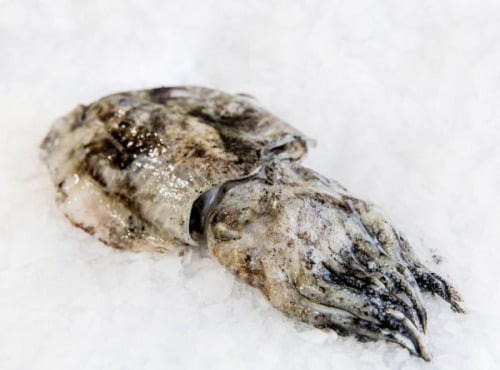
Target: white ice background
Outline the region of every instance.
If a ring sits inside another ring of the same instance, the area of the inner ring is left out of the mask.
[[[500,369],[500,242],[500,1],[427,0],[305,1],[154,1],[29,1],[0,1],[0,369],[339,369]],[[234,93],[249,92],[270,110],[318,141],[318,148],[311,150],[305,164],[346,185],[351,191],[382,206],[391,219],[407,234],[421,258],[433,269],[449,278],[464,296],[467,315],[454,314],[442,300],[426,294],[429,322],[427,337],[433,360],[427,364],[398,346],[384,342],[364,343],[295,323],[272,308],[259,292],[240,283],[215,262],[192,253],[185,258],[114,251],[69,224],[54,203],[55,190],[38,155],[38,145],[54,120],[80,103],[88,103],[108,93],[124,90],[183,84],[205,85]],[[441,265],[433,264],[431,254],[444,256]]]

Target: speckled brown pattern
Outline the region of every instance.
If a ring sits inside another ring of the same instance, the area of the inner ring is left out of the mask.
[[[426,360],[430,358],[424,339],[427,317],[421,296],[422,290],[438,294],[457,311],[462,312],[459,295],[444,279],[428,270],[418,261],[406,239],[375,206],[352,195],[343,187],[298,164],[307,151],[308,139],[301,133],[260,107],[251,98],[198,87],[163,88],[115,94],[103,98],[87,106],[79,106],[55,123],[42,144],[42,155],[57,187],[59,204],[72,223],[115,248],[183,253],[190,246],[207,246],[213,257],[244,281],[261,290],[273,305],[290,317],[321,327],[331,328],[344,335],[353,334],[360,340],[386,339],[400,344]]]
[[[43,156],[64,200],[76,175],[80,181],[86,181],[102,190],[102,196],[112,202],[119,202],[134,211],[124,219],[113,218],[113,224],[128,224],[127,239],[142,238],[141,229],[147,229],[164,239],[184,244],[197,245],[189,233],[190,217],[193,203],[203,193],[213,187],[226,182],[251,176],[260,171],[265,156],[280,155],[291,160],[300,159],[306,152],[305,138],[298,131],[267,112],[245,97],[233,96],[209,89],[193,87],[179,87],[120,93],[105,97],[87,106],[81,106],[55,123],[42,145]],[[118,248],[127,247],[122,237],[116,241],[111,236],[100,239]],[[85,220],[79,220],[74,212],[65,212],[76,225],[86,225]]]

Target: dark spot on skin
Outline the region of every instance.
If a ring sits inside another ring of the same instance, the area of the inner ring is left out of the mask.
[[[99,170],[99,168],[95,167],[90,167],[88,170],[89,175],[98,183],[104,188],[106,188],[107,184],[107,182],[103,175]]]
[[[75,226],[83,230],[91,235],[94,235],[95,233],[95,227],[91,226],[84,225],[83,223],[75,222],[71,220],[70,220],[74,226]]]
[[[79,115],[77,115],[73,123],[71,124],[70,129],[71,132],[76,130],[77,129],[82,126],[86,118],[87,114],[87,109],[88,108],[84,107]]]
[[[296,198],[309,199],[313,199],[316,205],[310,205],[320,210],[321,206],[326,207],[334,207],[340,209],[348,214],[352,214],[352,209],[350,208],[348,203],[344,201],[344,199],[340,200],[334,197],[332,197],[324,193],[314,192],[313,191],[309,192],[301,192],[299,191],[295,193]]]
[[[412,271],[419,286],[422,290],[429,291],[440,296],[445,300],[450,301],[451,296],[455,296],[459,299],[458,295],[453,288],[449,287],[442,279],[439,275],[432,272],[425,271],[417,270]],[[464,312],[458,304],[452,305],[452,308],[458,312]]]
[[[205,157],[206,153],[205,149],[200,147],[196,147],[193,154],[195,156],[200,158]]]
[[[232,153],[238,158],[232,163],[235,165],[242,171],[249,173],[253,170],[255,164],[259,162],[261,157],[261,151],[255,149],[255,143],[249,142],[242,138],[240,130],[235,130],[231,127],[228,127],[228,117],[214,117],[204,112],[202,108],[196,108],[187,113],[188,114],[199,119],[204,123],[214,128],[218,132],[220,137],[223,142],[225,151]],[[235,116],[231,124],[235,126],[239,119],[239,116]]]
[[[307,240],[309,237],[309,233],[306,231],[302,232],[297,233],[297,237],[302,240]]]
[[[161,147],[161,143],[156,135],[142,126],[135,125],[134,122],[124,120],[119,123],[117,127],[109,127],[108,132],[118,141],[131,157],[135,159],[140,154],[151,152],[153,149]]]
[[[204,122],[212,124],[216,124],[218,123],[216,118],[209,114],[205,112],[202,106],[200,106],[188,112],[189,115],[202,119]]]
[[[163,132],[165,129],[165,117],[159,112],[152,112],[150,116],[149,124],[152,132],[156,133]]]
[[[278,180],[276,175],[275,174],[276,170],[275,170],[274,166],[266,166],[264,169],[264,176],[266,184],[273,185],[279,183],[279,180]]]
[[[346,273],[338,273],[323,262],[323,266],[324,266],[326,270],[322,276],[323,280],[329,283],[347,287],[357,290],[364,290],[368,287],[368,283],[363,279],[357,277]]]
[[[130,210],[134,215],[140,215],[140,205],[138,204],[132,199],[126,195],[116,192],[112,192],[114,193],[109,193],[108,195],[114,198],[120,202],[120,203],[124,204],[126,208]]]
[[[308,249],[306,253],[305,260],[305,265],[306,269],[311,270],[315,263],[312,259],[313,251],[312,249]]]
[[[208,123],[214,124],[218,124],[233,128],[246,132],[253,132],[257,131],[257,127],[262,117],[261,113],[251,107],[247,107],[242,111],[241,111],[236,114],[231,114],[222,112],[222,114],[214,113],[208,113],[200,106],[187,113],[189,114],[202,119]]]
[[[154,149],[161,150],[161,144],[155,135],[143,127],[135,127],[134,123],[129,121],[124,120],[115,125],[108,125],[108,131],[111,136],[93,140],[84,146],[85,152],[85,168],[99,183],[103,183],[103,179],[100,179],[98,174],[99,162],[104,161],[113,167],[122,170],[128,168],[134,159],[140,154],[154,153]]]
[[[103,101],[101,101],[89,107],[89,109],[92,109],[100,120],[105,123],[109,121],[114,117],[115,117],[116,112],[107,102]]]
[[[172,98],[170,93],[176,88],[164,87],[159,87],[161,88],[157,88],[149,90],[148,93],[149,96],[151,101],[155,103],[163,104],[168,100]]]
[[[86,168],[85,172],[89,172],[94,178],[95,174],[93,176],[91,171],[95,171],[98,165],[99,160],[103,160],[110,164],[113,167],[122,170],[128,167],[134,158],[125,150],[125,148],[115,141],[105,137],[105,138],[95,140],[84,146],[85,152],[86,150],[85,160],[82,164]]]
[[[361,265],[368,269],[369,264],[372,260],[372,259],[358,244],[354,243],[350,246],[350,251],[355,260]]]

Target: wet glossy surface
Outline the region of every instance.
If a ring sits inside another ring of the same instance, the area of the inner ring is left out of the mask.
[[[449,284],[420,263],[405,238],[375,206],[352,195],[339,184],[297,164],[306,152],[308,139],[298,131],[258,106],[254,100],[199,87],[173,87],[113,94],[86,106],[80,106],[56,122],[42,144],[42,156],[48,166],[58,191],[58,201],[70,221],[111,246],[122,249],[184,253],[188,247],[208,247],[214,258],[244,281],[261,290],[274,306],[290,317],[321,327],[331,328],[343,335],[353,334],[360,340],[386,339],[400,344],[426,360],[431,360],[424,340],[427,318],[421,295],[425,291],[437,294],[450,303],[454,310],[461,312],[459,296]]]

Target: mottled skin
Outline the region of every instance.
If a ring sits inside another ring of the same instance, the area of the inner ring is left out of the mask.
[[[331,328],[344,335],[353,334],[360,339],[385,339],[397,342],[427,360],[431,359],[423,340],[427,318],[421,295],[422,291],[434,292],[450,303],[454,310],[461,312],[458,293],[444,280],[428,270],[419,262],[405,238],[386,219],[376,207],[351,195],[338,183],[330,181],[297,163],[307,151],[308,138],[246,97],[229,95],[215,90],[195,87],[173,87],[114,94],[86,106],[80,106],[56,122],[42,144],[42,154],[58,190],[58,200],[65,214],[72,222],[111,246],[122,249],[182,252],[190,246],[207,246],[214,258],[244,281],[261,290],[273,305],[290,317],[321,327]]]
[[[339,184],[325,179],[311,170],[295,164],[289,165],[273,161],[257,176],[247,181],[232,185],[214,208],[207,230],[207,243],[212,255],[241,279],[261,290],[275,307],[292,317],[300,319],[316,326],[333,328],[341,334],[356,334],[359,339],[386,339],[397,342],[426,359],[431,359],[423,339],[427,319],[420,291],[429,291],[438,294],[450,303],[456,311],[461,311],[458,293],[440,277],[430,272],[419,263],[405,239],[386,219],[375,206],[352,196]]]
[[[115,94],[103,98],[87,106],[78,106],[75,110],[56,122],[42,144],[42,155],[59,190],[59,197],[66,215],[78,226],[96,233],[101,240],[115,247],[130,249],[142,249],[148,244],[141,241],[146,238],[159,239],[155,249],[164,248],[166,239],[181,244],[199,245],[189,231],[192,205],[201,194],[220,184],[254,175],[260,170],[265,157],[278,155],[285,159],[298,159],[306,153],[306,145],[301,133],[242,96],[232,96],[215,90],[195,87],[172,87]],[[108,208],[120,207],[120,212],[111,212],[103,219],[104,208],[99,216],[89,220],[88,212],[82,216],[80,210],[72,208],[72,197],[66,197],[76,190],[81,194],[82,187],[100,198],[100,203],[108,203]]]

